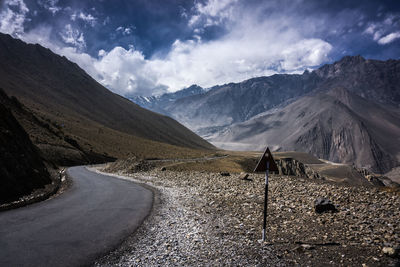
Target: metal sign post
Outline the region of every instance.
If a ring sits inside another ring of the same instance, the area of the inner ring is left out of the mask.
[[[267,215],[268,195],[269,171],[273,171],[277,172],[278,168],[276,164],[268,147],[267,147],[264,153],[260,159],[254,171],[254,172],[258,172],[265,171],[265,193],[263,221],[262,240],[265,241],[266,239],[266,229]]]
[[[269,166],[269,162],[267,162],[267,165],[265,177],[265,191],[264,208],[264,212],[263,225],[262,236],[262,240],[265,241],[266,239],[266,224],[267,212],[268,194],[268,184]]]

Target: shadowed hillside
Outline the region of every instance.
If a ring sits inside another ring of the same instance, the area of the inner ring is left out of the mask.
[[[3,100],[7,97],[0,88],[0,163],[0,204],[15,200],[22,196],[30,193],[35,189],[40,188],[51,182],[49,174],[36,147],[33,145],[28,136],[9,110],[2,104]]]

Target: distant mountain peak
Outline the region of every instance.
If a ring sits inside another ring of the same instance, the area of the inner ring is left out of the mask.
[[[352,56],[347,55],[349,56],[345,56],[340,60],[334,63],[357,63],[364,62],[367,60],[360,55]]]
[[[164,109],[166,105],[170,104],[171,102],[176,101],[183,98],[201,94],[205,92],[205,89],[195,84],[190,86],[182,89],[175,92],[171,92],[165,93],[156,97],[152,96],[153,97],[146,97],[140,96],[130,97],[129,99],[133,102],[141,106],[141,107],[165,114],[169,114]]]

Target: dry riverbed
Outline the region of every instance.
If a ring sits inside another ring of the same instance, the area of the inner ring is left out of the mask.
[[[118,169],[108,168],[107,171],[129,176],[129,179],[147,184],[156,188],[158,192],[154,211],[134,235],[130,238],[118,249],[98,261],[95,265],[140,266],[283,266],[289,265],[334,266],[395,266],[398,259],[390,255],[400,244],[400,194],[369,187],[349,187],[293,177],[272,175],[270,179],[267,237],[267,243],[260,242],[262,223],[264,176],[250,174],[251,181],[239,179],[239,173],[224,177],[217,173],[199,172],[178,172],[155,170],[144,172],[126,173]],[[313,206],[314,200],[318,197],[328,197],[337,207],[338,213],[315,214]]]

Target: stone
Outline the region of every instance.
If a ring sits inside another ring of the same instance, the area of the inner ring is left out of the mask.
[[[307,244],[302,244],[298,246],[293,249],[292,250],[292,251],[299,252],[303,252],[307,250],[311,250],[315,249],[315,247],[311,245]]]
[[[386,255],[390,257],[396,258],[400,258],[400,248],[395,249],[392,247],[383,247],[382,252]]]
[[[249,174],[247,173],[242,172],[241,174],[240,172],[239,179],[244,180],[252,180],[250,179],[249,178]]]
[[[220,175],[223,176],[230,176],[230,173],[228,172],[220,172]]]
[[[161,170],[162,171],[166,171],[167,170],[166,167],[162,167]]]
[[[333,204],[329,199],[320,197],[316,199],[314,203],[315,212],[319,213],[330,212],[337,212],[337,210],[334,204]]]

